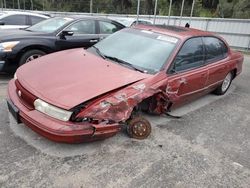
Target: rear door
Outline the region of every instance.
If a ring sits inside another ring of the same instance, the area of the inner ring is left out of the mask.
[[[203,39],[205,47],[205,59],[207,67],[209,71],[207,86],[211,87],[215,87],[222,82],[230,70],[229,64],[228,61],[229,61],[228,54],[228,49],[224,42],[221,40],[215,37],[203,37]]]
[[[60,37],[60,33],[56,42],[58,49],[62,50],[72,48],[82,47],[87,48],[93,45],[99,41],[99,34],[98,36],[97,31],[96,24],[97,24],[95,20],[82,20],[75,22],[64,29],[66,31],[73,31],[74,34],[71,36],[65,36],[65,38]]]
[[[204,48],[203,43],[201,37],[192,38],[187,40],[181,48],[171,66],[168,72],[169,76],[168,77],[168,84],[166,90],[167,95],[169,96],[171,101],[173,102],[176,107],[191,100],[202,94],[207,82],[208,76],[208,71],[205,66],[204,57]]]

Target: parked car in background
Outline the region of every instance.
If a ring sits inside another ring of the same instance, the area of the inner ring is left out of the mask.
[[[137,20],[136,18],[132,18],[118,17],[112,17],[112,19],[126,26],[126,27],[130,27],[135,25],[137,24]],[[154,23],[150,20],[142,19],[138,19],[138,24],[151,25]]]
[[[168,113],[171,109],[208,93],[213,92],[219,95],[226,93],[233,79],[242,72],[243,55],[230,49],[227,44],[222,38],[211,33],[183,27],[163,26],[151,26],[139,25],[133,28],[126,28],[101,41],[87,50],[75,49],[55,53],[42,57],[20,67],[17,71],[14,79],[9,82],[8,91],[9,98],[8,103],[9,109],[18,122],[22,122],[40,134],[54,141],[73,143],[103,139],[114,135],[126,124],[128,133],[132,138],[145,139],[151,132],[150,123],[141,115],[141,111],[157,114]]]
[[[125,26],[117,22],[107,19],[103,18],[87,17],[82,18],[68,17],[55,17],[43,21],[26,29],[20,30],[16,30],[0,31],[0,71],[10,71],[14,70],[18,67],[30,61],[46,54],[58,51],[72,48],[83,47],[87,48],[91,46],[107,36],[125,27]]]
[[[2,32],[1,30],[4,29],[13,29],[26,28],[39,22],[49,18],[49,16],[45,15],[28,12],[10,11],[2,11],[0,14],[0,32]]]

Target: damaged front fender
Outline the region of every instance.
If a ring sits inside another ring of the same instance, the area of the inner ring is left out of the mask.
[[[167,97],[160,89],[155,89],[146,85],[145,83],[136,83],[121,90],[101,100],[98,100],[81,111],[77,116],[77,118],[92,118],[102,120],[110,120],[114,122],[123,122],[127,120],[131,115],[136,106],[141,103],[145,99],[154,96],[156,104],[154,104],[155,108],[154,109],[156,113],[163,113],[166,107],[168,102]]]

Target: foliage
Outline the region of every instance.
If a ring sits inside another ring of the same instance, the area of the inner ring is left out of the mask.
[[[193,16],[211,17],[244,18],[250,18],[250,0],[195,0],[195,4],[194,9]],[[63,11],[86,12],[90,12],[90,0],[19,0],[21,9],[45,10],[54,11]],[[136,14],[137,8],[137,0],[92,0],[93,4],[93,12],[96,13],[123,14]],[[140,14],[154,15],[154,6],[155,0],[140,0]],[[170,0],[158,0],[157,15],[168,15]],[[180,16],[182,0],[172,0],[172,5],[171,16]],[[6,3],[6,8],[18,8],[18,0],[0,0],[1,6],[4,7]],[[185,0],[185,3],[183,12],[183,16],[190,16],[191,9],[193,0]]]

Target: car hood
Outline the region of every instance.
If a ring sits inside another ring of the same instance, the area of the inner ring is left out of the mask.
[[[113,90],[130,84],[152,76],[151,75],[142,73],[125,67],[121,65],[105,60],[97,56],[82,49],[74,49],[72,50],[68,50],[47,55],[21,66],[16,73],[18,80],[23,87],[39,98],[51,104],[68,110],[81,103]]]
[[[35,36],[48,35],[47,33],[37,32],[33,32],[22,29],[1,29],[0,32],[0,41],[7,41],[11,40],[14,41],[12,40],[22,39],[27,37],[27,38]]]

